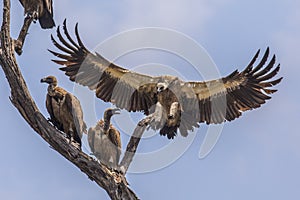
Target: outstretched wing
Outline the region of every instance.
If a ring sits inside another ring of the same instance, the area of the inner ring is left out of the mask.
[[[143,111],[147,114],[151,106],[157,102],[156,95],[156,84],[158,81],[158,77],[152,77],[132,72],[116,65],[110,62],[98,54],[93,54],[86,49],[81,40],[78,33],[78,27],[76,24],[75,31],[77,40],[77,44],[69,34],[66,25],[66,19],[63,24],[63,29],[68,41],[68,43],[63,37],[60,32],[60,28],[58,26],[57,33],[58,39],[60,40],[61,44],[56,41],[52,35],[51,38],[55,46],[64,53],[59,53],[49,50],[49,51],[62,60],[52,60],[56,63],[64,66],[60,68],[69,77],[71,81],[74,81],[84,86],[88,86],[91,90],[95,90],[96,96],[106,102],[110,102],[114,104],[119,108],[123,108],[129,111]]]
[[[186,82],[183,88],[192,88],[189,91],[184,93],[185,97],[184,101],[185,103],[183,109],[195,116],[198,122],[205,122],[208,124],[216,124],[233,120],[241,115],[243,111],[254,109],[259,107],[272,97],[268,96],[278,90],[271,88],[278,84],[282,79],[282,77],[274,80],[270,80],[278,73],[280,67],[279,63],[274,69],[275,59],[275,54],[268,64],[264,67],[269,55],[269,47],[256,67],[253,66],[258,56],[260,51],[258,51],[247,67],[241,72],[235,71],[229,75],[221,79],[204,82]],[[193,105],[196,100],[199,106],[199,112],[197,115],[191,111],[196,107],[188,105]],[[194,94],[190,94],[192,90]]]

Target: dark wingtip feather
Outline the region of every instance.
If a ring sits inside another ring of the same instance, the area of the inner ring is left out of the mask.
[[[59,24],[56,30],[57,36],[59,34],[60,30],[60,26]]]
[[[57,42],[54,38],[53,34],[50,35],[50,36],[52,43],[57,43]]]
[[[279,65],[274,69],[274,70],[269,73],[267,72],[271,69],[265,69],[268,71],[264,73],[262,77],[262,75],[258,78],[256,79],[261,82],[262,81],[268,80],[272,78],[276,75],[278,74],[280,68]]]
[[[58,53],[49,49],[47,49],[49,52],[55,56],[58,54]]]
[[[63,71],[67,71],[67,67],[60,67],[59,70]],[[53,59],[52,61],[54,62]]]
[[[266,73],[268,73],[273,67],[276,61],[276,57],[274,54],[271,60],[267,66],[265,68],[258,72],[254,74],[253,73],[253,77],[258,78],[258,80],[263,80],[263,77],[260,76],[267,76]],[[276,71],[275,73],[274,76],[277,73]],[[277,68],[274,70],[275,72]]]
[[[78,42],[80,46],[81,47],[85,49],[84,45],[80,38],[78,28],[78,23],[76,23],[75,28],[75,34]]]
[[[272,85],[274,86],[278,84],[282,81],[283,77],[281,77],[271,82]]]
[[[65,27],[67,19],[65,18],[63,21],[63,24]]]
[[[264,89],[264,92],[267,94],[272,94],[278,91],[277,89]],[[270,96],[270,98],[271,98],[271,97]]]
[[[260,49],[258,49],[256,53],[248,65],[243,72],[243,73],[247,73],[251,71],[253,67],[253,65],[257,59],[260,53]]]
[[[52,59],[51,61],[52,61],[57,64],[62,65],[66,65],[64,64],[68,61],[56,60]]]
[[[53,54],[53,55],[57,57],[68,61],[73,61],[77,59],[73,57],[68,55],[63,54],[53,51],[49,49],[48,50],[49,52]]]
[[[66,18],[63,23],[63,29],[66,36],[71,43],[78,49],[80,48],[77,43],[73,40],[69,33],[68,28],[67,30],[66,20]]]
[[[73,54],[74,52],[69,49],[68,49],[60,44],[55,40],[53,35],[51,33],[51,37],[50,35],[53,44],[59,49],[62,51],[64,51],[64,52],[69,54]],[[59,30],[59,27],[58,28]],[[59,34],[59,31],[58,32]],[[60,37],[59,38],[60,40]]]
[[[71,51],[76,52],[77,50],[75,45],[75,47],[73,46],[65,40],[61,33],[59,27],[57,30],[57,36],[62,44],[70,50],[73,50]],[[65,29],[65,27],[62,28]],[[67,37],[68,39],[70,38],[68,37]]]
[[[251,72],[251,74],[253,74],[260,70],[264,65],[266,62],[268,58],[269,54],[269,47],[267,47],[267,48],[264,55],[263,56],[263,57],[260,62]]]

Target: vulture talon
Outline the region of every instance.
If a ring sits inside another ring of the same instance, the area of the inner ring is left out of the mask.
[[[23,51],[22,50],[23,45],[21,41],[17,40],[13,40],[14,44],[14,49],[16,53],[20,56],[21,55]]]

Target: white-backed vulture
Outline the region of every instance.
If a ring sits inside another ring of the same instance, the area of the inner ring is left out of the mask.
[[[39,20],[39,21],[41,28],[46,29],[52,28],[56,25],[55,24],[53,17],[53,11],[52,0],[19,0],[22,5],[24,8],[24,13],[25,17],[24,22],[19,34],[18,38],[14,42],[15,51],[20,55],[22,54],[22,50],[24,42],[30,26],[32,22]]]
[[[57,86],[57,78],[53,76],[49,76],[40,80],[43,83],[49,83],[46,99],[46,107],[48,112],[50,116],[50,121],[60,130],[67,134],[67,136],[70,140],[70,142],[74,141],[78,143],[81,148],[81,143],[82,133],[86,132],[86,125],[83,119],[83,114],[81,106],[79,100],[73,95],[62,88]]]
[[[73,81],[87,87],[92,90],[95,90],[96,96],[106,102],[110,102],[114,104],[119,108],[125,109],[129,111],[142,111],[147,115],[152,114],[156,116],[155,122],[149,125],[154,129],[160,129],[160,134],[172,139],[177,133],[178,127],[182,136],[187,136],[189,130],[199,126],[199,123],[216,124],[222,123],[226,121],[231,121],[241,116],[242,112],[260,107],[267,100],[271,98],[269,95],[277,91],[273,86],[277,85],[283,78],[271,80],[278,72],[280,68],[279,63],[274,70],[275,58],[275,54],[267,65],[269,53],[268,47],[260,62],[255,67],[254,64],[258,57],[260,51],[258,51],[245,69],[240,72],[236,70],[228,76],[214,80],[202,82],[191,81],[187,82],[181,80],[177,77],[169,76],[159,76],[153,77],[146,75],[133,72],[116,65],[110,62],[100,55],[91,53],[84,45],[79,36],[77,24],[75,30],[77,41],[76,43],[69,35],[65,21],[63,27],[67,40],[61,35],[59,26],[57,29],[57,36],[61,43],[59,43],[51,36],[53,43],[62,53],[50,51],[61,60],[53,60],[56,64],[63,65],[60,69]]]
[[[93,127],[89,128],[88,133],[88,142],[92,152],[97,158],[100,162],[112,168],[116,169],[119,162],[119,160],[121,152],[121,145],[120,132],[110,123],[111,117],[115,114],[119,114],[119,109],[114,109],[108,108],[104,113],[104,118],[98,121],[95,127]]]

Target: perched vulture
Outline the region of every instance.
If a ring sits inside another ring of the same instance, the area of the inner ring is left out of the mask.
[[[43,29],[46,29],[51,28],[55,26],[55,23],[53,17],[53,13],[52,0],[19,0],[22,5],[24,8],[24,14],[28,16],[33,17],[35,21],[36,20],[38,19],[40,24]]]
[[[86,125],[83,119],[83,114],[81,106],[79,100],[73,95],[62,88],[57,86],[57,79],[53,76],[49,76],[40,80],[43,83],[47,83],[49,84],[48,88],[48,92],[46,98],[46,107],[48,112],[50,116],[50,121],[60,130],[66,133],[68,138],[70,139],[70,142],[74,141],[78,143],[81,148],[81,141],[82,133],[86,131]]]
[[[116,169],[116,168],[118,164],[121,152],[121,144],[120,133],[115,127],[114,128],[110,122],[111,117],[115,114],[119,114],[119,109],[114,109],[108,108],[104,113],[104,119],[99,120],[97,123],[95,127],[93,127],[89,128],[88,133],[88,142],[92,152],[97,158],[100,161],[108,166]]]
[[[30,26],[33,20],[34,22],[38,19],[40,24],[43,29],[46,29],[51,28],[55,26],[55,21],[54,23],[53,15],[52,0],[20,0],[20,2],[24,8],[24,13],[26,16],[18,37],[17,40],[14,40],[14,48],[18,55],[21,55],[24,42]]]
[[[260,62],[254,68],[254,64],[258,56],[260,51],[258,51],[245,69],[240,72],[236,70],[228,76],[219,79],[203,82],[184,82],[177,77],[169,76],[159,76],[153,77],[146,75],[133,72],[116,65],[110,62],[100,55],[91,53],[83,44],[79,36],[77,24],[75,30],[77,41],[76,43],[69,35],[65,21],[63,27],[67,40],[62,35],[58,26],[57,35],[61,43],[59,43],[51,36],[53,44],[64,53],[51,52],[61,60],[52,60],[57,63],[64,66],[60,68],[72,80],[95,91],[97,97],[106,102],[110,102],[116,105],[116,107],[130,111],[141,111],[148,115],[154,116],[154,121],[149,125],[155,130],[160,129],[160,135],[166,135],[169,139],[174,137],[179,129],[182,136],[187,136],[189,130],[199,127],[199,123],[218,124],[227,121],[231,121],[241,116],[242,112],[260,107],[267,100],[271,98],[269,95],[277,91],[272,87],[280,82],[282,78],[271,80],[278,72],[280,68],[278,64],[274,69],[275,59],[275,54],[267,65],[269,53],[268,47]]]

